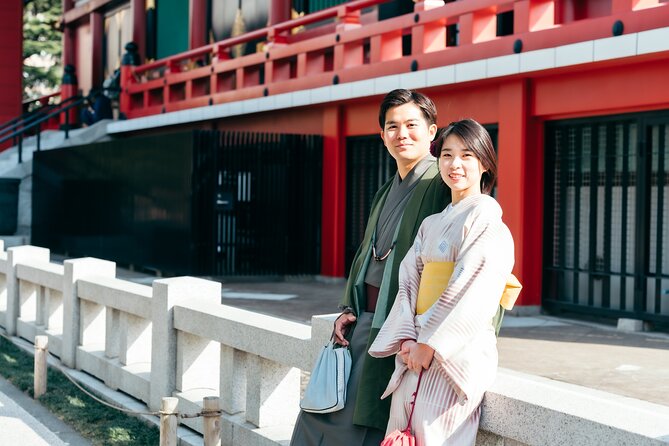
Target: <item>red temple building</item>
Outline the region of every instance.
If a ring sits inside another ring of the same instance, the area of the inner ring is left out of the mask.
[[[158,141],[173,133],[195,133],[194,148],[209,144],[206,136],[216,132],[219,146],[237,146],[239,167],[245,165],[243,152],[262,165],[264,155],[243,147],[276,142],[279,135],[314,137],[303,144],[315,147],[315,159],[290,172],[300,180],[287,189],[285,212],[309,216],[277,226],[283,233],[306,221],[314,233],[301,229],[294,235],[306,248],[301,258],[313,259],[296,273],[344,277],[365,223],[373,191],[393,173],[378,134],[377,107],[384,94],[395,88],[417,89],[433,98],[439,110],[439,127],[468,116],[486,125],[494,139],[499,157],[499,177],[495,195],[504,210],[504,219],[515,239],[516,274],[524,284],[518,309],[529,312],[540,308],[613,318],[624,317],[669,323],[669,41],[669,1],[652,0],[463,0],[459,1],[307,0],[63,0],[64,64],[74,66],[78,85],[62,89],[62,97],[98,88],[120,68],[119,119],[106,125],[113,144],[128,144],[129,140]],[[242,244],[233,249],[220,234],[232,231],[240,244],[243,217],[229,214],[253,203],[263,186],[256,177],[270,178],[274,173],[255,173],[251,164],[232,173],[224,167],[212,172],[217,205],[205,217],[215,228],[207,240],[212,258],[243,263]],[[3,74],[3,118],[15,116],[20,85]],[[6,70],[15,70],[16,48],[2,46]],[[21,14],[11,2],[2,7],[3,18]],[[6,25],[2,31],[5,42],[13,40],[17,30]],[[309,198],[305,190],[315,190],[318,196]],[[257,259],[261,250],[247,256]]]

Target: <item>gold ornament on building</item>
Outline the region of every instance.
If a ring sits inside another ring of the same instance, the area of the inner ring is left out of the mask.
[[[304,16],[305,14],[304,12],[300,12],[298,13],[295,9],[291,9],[291,19],[296,19]],[[291,34],[296,34],[303,31],[305,29],[304,26],[300,26],[292,29],[291,30]]]
[[[234,37],[244,34],[246,30],[241,8],[239,8],[236,13],[231,35]],[[232,46],[231,53],[233,57],[240,57],[244,55],[244,50],[245,44],[240,44],[233,47]]]

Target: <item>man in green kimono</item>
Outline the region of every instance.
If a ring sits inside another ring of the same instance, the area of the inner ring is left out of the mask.
[[[437,130],[437,113],[435,105],[429,98],[415,91],[396,89],[387,94],[381,104],[379,114],[380,134],[386,148],[397,163],[397,173],[376,192],[362,243],[354,257],[342,303],[343,312],[335,323],[335,336],[341,345],[350,345],[353,360],[345,408],[340,411],[326,414],[300,413],[291,442],[292,446],[339,446],[378,445],[384,437],[390,406],[390,399],[380,399],[394,369],[394,358],[375,359],[367,354],[369,346],[375,338],[393,304],[398,288],[398,272],[400,263],[411,246],[421,223],[425,217],[442,211],[450,201],[450,191],[442,182],[435,159],[429,151]]]

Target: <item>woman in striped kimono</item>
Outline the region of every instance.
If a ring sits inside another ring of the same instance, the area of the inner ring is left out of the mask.
[[[495,154],[488,132],[475,121],[468,119],[450,124],[439,136],[437,146],[440,175],[452,192],[452,202],[440,213],[427,217],[421,225],[414,244],[400,265],[398,295],[391,310],[369,352],[374,357],[396,356],[396,367],[382,399],[392,394],[391,410],[387,433],[406,427],[419,374],[423,371],[412,420],[412,430],[416,436],[417,446],[474,445],[478,429],[481,402],[484,394],[495,378],[497,363],[496,335],[492,320],[498,308],[505,284],[514,264],[514,245],[510,232],[501,219],[502,209],[490,195],[496,179],[497,163]]]

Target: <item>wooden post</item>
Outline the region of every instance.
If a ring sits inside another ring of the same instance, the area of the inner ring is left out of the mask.
[[[178,399],[174,397],[163,397],[161,403],[160,428],[160,446],[177,446],[177,426],[178,424],[176,408],[178,403]]]
[[[203,402],[203,426],[204,446],[221,446],[221,418],[219,402],[219,397],[211,396],[209,397],[204,397]]]
[[[35,350],[34,361],[34,398],[36,399],[43,395],[46,391],[47,385],[47,374],[48,336],[36,336],[34,346]]]

